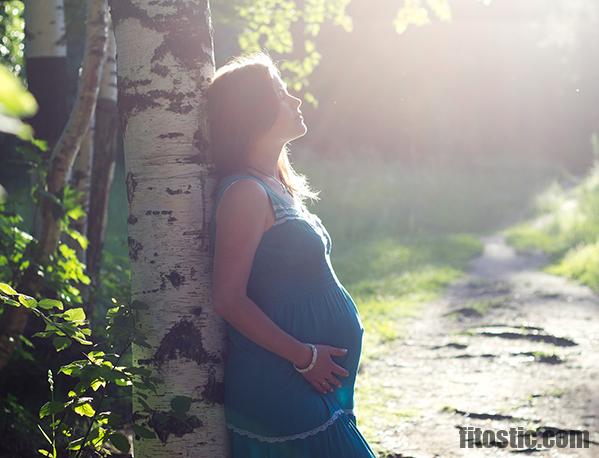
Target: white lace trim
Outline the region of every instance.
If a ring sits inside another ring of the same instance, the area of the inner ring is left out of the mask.
[[[333,414],[326,422],[319,426],[308,431],[292,435],[284,436],[262,436],[243,429],[238,428],[228,423],[226,424],[228,428],[238,434],[262,441],[271,443],[288,441],[298,439],[303,439],[323,431],[335,422],[336,419],[343,413],[345,413],[353,415],[353,409],[339,409],[333,413]]]

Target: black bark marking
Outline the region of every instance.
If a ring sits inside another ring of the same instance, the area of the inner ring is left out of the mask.
[[[175,415],[170,412],[153,411],[153,412],[148,422],[148,424],[156,433],[159,439],[163,444],[167,443],[168,437],[172,434],[177,437],[181,437],[192,432],[197,428],[203,426],[203,424],[201,420],[195,416],[179,415]]]
[[[167,220],[167,223],[171,223],[178,220],[177,219],[177,218],[170,216],[169,217]]]
[[[202,392],[202,398],[207,402],[213,404],[224,404],[224,382],[220,381],[217,381],[213,370],[211,370],[207,381]]]
[[[174,211],[166,210],[147,210],[145,214],[148,215],[171,215],[173,212]]]
[[[193,315],[198,316],[200,316],[202,314],[203,308],[200,306],[196,307],[194,307],[191,311]]]
[[[167,77],[170,73],[170,71],[168,67],[164,65],[158,64],[154,64],[151,68],[151,72],[158,75],[162,77]]]
[[[172,189],[168,187],[167,186],[166,191],[169,195],[176,195],[181,194],[184,192],[180,189],[176,190],[172,190]]]
[[[134,196],[137,185],[138,184],[134,177],[133,173],[129,172],[128,172],[126,176],[126,183],[127,195],[128,203],[131,204]]]
[[[130,214],[127,221],[129,223],[127,224],[133,225],[137,223],[138,219],[137,217],[136,217],[132,214]]]
[[[131,0],[108,0],[109,5],[111,10],[111,14],[114,28],[117,26],[123,21],[129,18],[137,18],[145,25],[152,21],[147,14],[132,4]]]
[[[183,133],[177,132],[170,132],[168,133],[159,135],[159,138],[166,138],[170,139],[178,137],[183,137],[184,135]]]
[[[171,284],[177,289],[185,282],[185,277],[177,272],[175,271],[171,271],[166,277],[170,280]]]
[[[202,345],[202,336],[200,330],[190,321],[183,319],[172,327],[163,338],[152,359],[146,362],[152,362],[156,367],[161,367],[166,361],[182,358],[193,360],[198,364],[202,364],[208,362],[214,362],[217,360],[208,354]]]
[[[139,252],[143,249],[143,245],[142,244],[131,237],[128,237],[128,240],[129,256],[131,260],[136,261],[138,260],[138,256]]]

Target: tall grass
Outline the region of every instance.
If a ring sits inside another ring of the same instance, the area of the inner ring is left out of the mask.
[[[550,178],[561,172],[555,165],[538,161],[513,161],[496,158],[482,159],[473,164],[429,163],[409,167],[398,161],[381,161],[367,151],[334,159],[321,157],[311,152],[302,150],[293,156],[294,165],[307,176],[316,189],[321,190],[321,201],[312,205],[339,244],[383,235],[404,236],[417,234],[482,233],[492,231],[525,215],[529,201],[549,183]]]
[[[545,268],[548,272],[569,277],[589,286],[599,292],[599,161],[596,162],[589,174],[574,187],[566,188],[555,183],[539,196],[536,207],[536,218],[532,220],[509,229],[507,233],[508,241],[519,250],[537,250],[550,254],[551,264]]]

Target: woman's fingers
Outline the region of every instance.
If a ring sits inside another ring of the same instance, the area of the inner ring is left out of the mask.
[[[331,386],[341,387],[341,382],[335,377],[331,375],[332,376],[328,376],[326,380]]]
[[[347,353],[347,349],[343,348],[335,347],[330,347],[329,346],[331,355],[338,356],[345,356]]]
[[[344,368],[334,363],[333,364],[332,372],[338,375],[344,376],[345,377],[349,376],[349,372]]]
[[[325,394],[324,393],[326,392],[318,382],[313,382],[311,383],[314,388],[317,392]]]

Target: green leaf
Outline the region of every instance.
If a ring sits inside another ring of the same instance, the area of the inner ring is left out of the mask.
[[[72,338],[82,345],[93,345],[93,342],[86,339],[85,340],[85,335],[81,332],[77,331],[76,333],[72,335]]]
[[[34,97],[23,86],[18,78],[3,66],[0,66],[0,113],[14,117],[23,117],[30,116],[36,113],[38,107]]]
[[[24,123],[18,119],[1,114],[0,115],[0,132],[2,132],[15,135],[24,140],[30,140],[33,136],[33,129],[28,124]]]
[[[57,352],[59,352],[67,348],[71,345],[71,339],[67,337],[60,336],[53,338],[53,344]]]
[[[144,427],[133,423],[132,428],[135,434],[140,437],[146,439],[152,439],[156,437],[155,433],[147,428]]]
[[[67,321],[77,322],[81,322],[85,321],[86,317],[85,313],[83,309],[84,308],[78,307],[80,308],[75,308],[66,310],[62,315],[63,318]]]
[[[18,298],[19,302],[20,303],[24,306],[28,308],[35,308],[38,303],[35,298],[22,294],[20,294]]]
[[[42,308],[46,310],[50,310],[54,308],[61,310],[65,309],[61,301],[60,300],[45,298],[40,300],[38,304],[40,308]]]
[[[124,453],[128,453],[130,449],[130,445],[129,441],[126,436],[120,433],[114,433],[109,436],[109,441],[120,451]]]
[[[39,411],[39,415],[40,419],[44,418],[44,417],[58,413],[64,410],[65,404],[59,401],[49,401],[42,406]]]
[[[39,452],[42,456],[51,457],[53,456],[50,452],[44,449],[38,449],[38,454]]]
[[[96,391],[101,387],[105,387],[106,385],[106,381],[102,379],[95,379],[90,383],[90,387],[94,390],[92,391]]]
[[[190,408],[192,402],[191,398],[184,396],[175,396],[170,402],[172,410],[179,413],[186,413]]]
[[[91,404],[87,402],[84,403],[77,406],[73,409],[77,414],[82,416],[93,417],[95,413],[95,411]]]
[[[84,439],[84,437],[80,437],[70,442],[67,448],[69,450],[73,450],[75,451],[80,449]]]
[[[5,283],[0,283],[0,291],[10,296],[18,295],[19,293],[16,291],[9,285]]]

